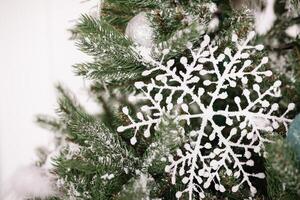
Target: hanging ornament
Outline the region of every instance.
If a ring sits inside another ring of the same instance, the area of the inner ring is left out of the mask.
[[[148,19],[145,12],[141,12],[130,20],[128,23],[126,28],[125,35],[131,39],[134,42],[140,45],[141,46],[148,48],[151,48],[153,45],[153,29],[151,26],[151,24]]]

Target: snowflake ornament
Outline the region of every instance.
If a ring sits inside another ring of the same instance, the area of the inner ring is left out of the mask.
[[[245,40],[239,39],[236,34],[232,35],[233,49],[227,47],[222,54],[217,46],[213,45],[209,36],[205,35],[199,47],[193,48],[193,44],[186,44],[190,52],[190,58],[182,57],[179,64],[175,66],[175,60],[164,61],[164,57],[168,54],[168,49],[163,52],[163,58],[159,61],[146,59],[151,67],[143,72],[142,76],[156,75],[148,82],[136,82],[135,87],[143,93],[134,98],[147,102],[141,109],[134,118],[130,116],[128,108],[124,106],[123,113],[129,117],[131,124],[118,127],[118,132],[122,132],[128,129],[134,129],[135,133],[131,140],[132,146],[137,142],[136,134],[143,131],[145,138],[150,137],[152,128],[156,129],[161,122],[164,115],[172,116],[176,120],[185,126],[186,134],[190,141],[177,150],[176,155],[168,155],[169,164],[165,167],[165,171],[170,174],[172,183],[175,184],[178,175],[185,186],[185,190],[176,192],[176,197],[180,198],[186,192],[191,200],[195,197],[205,198],[204,190],[212,186],[218,191],[225,192],[226,188],[222,185],[221,174],[235,177],[240,182],[231,188],[231,192],[237,192],[242,183],[248,185],[253,196],[257,192],[250,180],[253,177],[262,179],[266,176],[261,172],[253,173],[247,172],[246,168],[254,166],[254,162],[251,158],[253,154],[259,154],[265,142],[270,142],[264,136],[267,132],[271,132],[282,126],[286,129],[290,120],[285,116],[296,106],[290,103],[285,113],[278,116],[279,105],[275,103],[271,104],[272,99],[281,97],[280,88],[281,82],[277,80],[267,88],[266,85],[270,83],[272,72],[263,68],[268,61],[267,57],[262,58],[259,64],[255,65],[251,58],[256,52],[264,49],[263,45],[249,45],[250,41],[255,37],[255,32],[250,32]]]

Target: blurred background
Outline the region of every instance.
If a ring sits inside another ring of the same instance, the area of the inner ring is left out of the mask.
[[[71,65],[84,60],[85,56],[76,49],[74,42],[69,40],[71,34],[66,30],[71,28],[77,18],[83,13],[93,13],[98,1],[66,0],[28,0],[24,1],[16,0],[0,0],[0,116],[0,188],[13,173],[18,168],[31,163],[35,162],[35,150],[38,146],[45,145],[43,146],[51,145],[51,133],[38,127],[34,122],[35,115],[42,113],[54,115],[56,106],[56,97],[54,87],[55,83],[61,82],[75,92],[80,101],[86,104],[90,105],[90,109],[93,109],[89,97],[85,94],[84,85],[86,84],[81,77],[74,76]]]

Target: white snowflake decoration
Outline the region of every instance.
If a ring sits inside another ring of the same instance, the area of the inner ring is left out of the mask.
[[[249,174],[245,169],[246,166],[253,166],[254,162],[251,158],[253,153],[259,153],[267,139],[263,137],[263,133],[272,131],[279,128],[282,123],[286,129],[290,120],[286,118],[287,113],[294,108],[294,104],[290,104],[284,114],[280,116],[275,116],[279,107],[278,103],[270,104],[269,99],[281,97],[280,88],[281,82],[278,80],[267,89],[261,89],[259,83],[273,74],[270,70],[264,71],[262,66],[268,62],[268,57],[262,58],[261,62],[256,67],[249,58],[256,52],[263,50],[263,45],[252,46],[248,43],[255,37],[255,32],[250,32],[246,40],[239,40],[236,34],[231,37],[236,50],[225,48],[224,53],[215,56],[218,47],[211,44],[210,37],[206,34],[199,48],[193,49],[191,44],[186,45],[191,53],[190,59],[183,56],[180,60],[180,66],[174,66],[175,60],[168,60],[165,66],[164,57],[169,51],[163,51],[163,57],[160,62],[153,59],[148,63],[153,67],[143,72],[143,77],[156,73],[155,78],[151,78],[150,82],[136,82],[135,87],[143,92],[143,96],[138,96],[134,98],[150,101],[141,107],[141,111],[136,116],[137,120],[130,117],[128,107],[123,107],[123,113],[127,115],[131,123],[128,125],[119,127],[117,131],[122,132],[128,129],[135,129],[135,135],[130,139],[133,145],[137,142],[136,135],[139,131],[143,131],[146,138],[150,136],[150,129],[158,127],[164,115],[174,116],[174,120],[186,122],[187,128],[191,121],[195,121],[200,125],[197,129],[186,133],[190,140],[182,149],[178,149],[176,156],[169,155],[169,164],[165,169],[171,176],[172,183],[175,184],[177,174],[182,177],[181,181],[186,185],[185,189],[176,193],[176,197],[180,198],[183,193],[188,193],[189,199],[192,200],[196,193],[201,199],[205,197],[204,190],[212,185],[220,192],[225,192],[225,188],[222,184],[220,174],[222,170],[229,176],[233,176],[240,181],[238,185],[231,187],[232,192],[237,192],[241,184],[247,184],[253,196],[257,191],[250,181],[250,176],[262,179],[266,176],[262,173]],[[228,98],[231,87],[240,92],[234,99]],[[227,126],[221,126],[215,121],[218,116],[222,116]],[[221,101],[227,105],[223,108],[217,108]]]

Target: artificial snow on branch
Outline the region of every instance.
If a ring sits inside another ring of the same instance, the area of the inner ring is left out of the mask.
[[[143,76],[157,75],[148,82],[136,82],[134,86],[144,94],[129,98],[136,98],[147,102],[134,117],[130,116],[129,109],[125,106],[122,111],[130,119],[130,124],[118,127],[118,132],[122,132],[128,129],[134,129],[136,134],[130,139],[133,146],[137,141],[136,136],[139,132],[143,132],[145,137],[150,137],[152,128],[158,128],[164,115],[173,116],[177,122],[185,122],[187,136],[191,139],[188,143],[184,144],[182,148],[177,150],[177,155],[169,155],[169,163],[164,170],[171,175],[171,180],[174,185],[178,174],[181,180],[186,186],[185,190],[176,192],[176,197],[180,198],[184,192],[188,194],[190,200],[197,194],[201,199],[205,197],[204,190],[213,185],[216,190],[222,192],[226,190],[221,181],[221,171],[225,172],[226,175],[235,177],[240,182],[231,188],[231,192],[237,192],[242,183],[248,185],[252,194],[256,194],[256,189],[250,181],[250,177],[265,178],[263,173],[248,173],[245,167],[254,166],[254,162],[251,158],[253,154],[260,154],[264,142],[269,142],[263,134],[278,129],[281,125],[286,129],[290,120],[286,116],[295,106],[291,103],[283,114],[279,114],[279,105],[271,101],[281,96],[280,87],[281,83],[278,79],[268,88],[259,86],[268,83],[263,81],[272,76],[272,71],[264,69],[269,59],[264,56],[258,64],[254,64],[251,58],[256,52],[263,50],[263,45],[249,45],[250,41],[255,37],[255,32],[250,32],[245,40],[239,40],[236,34],[232,35],[233,48],[226,47],[222,54],[217,46],[212,45],[209,35],[205,35],[201,44],[195,49],[191,43],[186,45],[190,52],[190,57],[181,57],[179,66],[176,65],[174,60],[164,61],[164,56],[168,54],[169,50],[164,51],[161,61],[146,59],[151,67],[143,72]],[[234,97],[229,93],[232,88],[238,88],[241,92]],[[193,121],[198,123],[198,127],[192,130],[190,125]],[[217,118],[224,118],[224,124],[220,125]],[[219,106],[221,101],[226,106]]]

